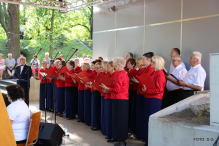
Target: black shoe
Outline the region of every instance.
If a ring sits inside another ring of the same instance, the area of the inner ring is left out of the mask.
[[[118,143],[113,146],[126,146],[126,142],[125,141],[122,145],[122,143]]]
[[[113,139],[110,137],[105,137],[105,139]]]
[[[109,139],[109,140],[106,141],[108,142],[118,142],[118,140],[113,140]]]
[[[100,129],[98,128],[95,127],[91,128],[91,130],[96,131]]]
[[[83,120],[79,120],[76,122],[82,122],[83,124]]]

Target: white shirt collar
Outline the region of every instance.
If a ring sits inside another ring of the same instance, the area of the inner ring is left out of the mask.
[[[201,64],[199,64],[193,67],[190,68],[193,69],[197,68],[201,66]]]

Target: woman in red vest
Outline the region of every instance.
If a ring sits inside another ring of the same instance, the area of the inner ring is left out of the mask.
[[[145,125],[144,121],[144,117],[145,115],[143,111],[144,111],[144,92],[142,90],[142,86],[137,79],[132,79],[133,82],[138,83],[137,93],[136,104],[136,137],[140,139],[145,139],[145,135],[144,126]],[[147,73],[150,75],[155,71],[153,70],[155,69],[151,68],[151,59],[154,55],[154,53],[152,52],[147,52],[149,53],[145,53],[142,58],[142,63],[146,66],[139,71],[141,75]]]
[[[45,80],[42,80],[40,83],[40,101],[39,99],[40,103],[39,105],[40,105],[39,109],[41,110],[45,110],[45,97],[46,99],[45,94]],[[47,69],[47,63],[48,62],[44,61],[42,63],[43,68],[38,71],[41,73],[46,73]],[[43,78],[43,75],[39,74],[39,77],[42,78]],[[48,108],[47,105],[46,108]]]
[[[144,105],[145,103],[144,109],[145,117],[144,121],[145,127],[144,129],[145,133],[145,144],[148,145],[148,123],[150,115],[151,115],[161,110],[162,100],[166,83],[166,79],[163,71],[165,63],[164,59],[162,57],[158,56],[153,56],[155,57],[152,57],[151,67],[155,70],[154,71],[151,75],[151,77],[154,83],[156,88],[154,89],[147,89],[144,85],[142,89],[142,90],[144,93]]]
[[[113,140],[117,140],[120,142],[114,145],[117,146],[125,146],[126,144],[125,140],[128,138],[128,118],[129,94],[129,78],[124,68],[126,64],[126,62],[124,58],[120,57],[117,57],[113,59],[113,61],[115,70],[117,73],[113,87],[111,87],[109,88],[104,85],[101,86],[105,89],[103,91],[106,93],[111,93],[112,107],[112,136]]]

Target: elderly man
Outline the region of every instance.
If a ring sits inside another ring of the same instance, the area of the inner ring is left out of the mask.
[[[12,54],[10,53],[9,52],[8,57],[5,61],[6,65],[6,69],[8,73],[9,74],[11,79],[13,79],[14,71],[15,67],[15,63],[16,63],[14,58],[12,58]]]
[[[26,60],[26,58],[25,57],[21,57],[20,60],[20,65],[15,68],[14,79],[17,79],[17,84],[21,86],[24,90],[25,96],[25,102],[29,107],[29,94],[30,80],[32,73],[31,66],[29,66],[25,64]]]
[[[183,90],[178,90],[181,91],[181,92],[178,97],[178,101],[180,101],[190,96],[194,95],[194,91],[203,91],[204,89],[204,85],[206,77],[206,73],[204,69],[201,65],[202,54],[199,52],[194,51],[189,60],[189,64],[191,65],[191,69],[187,72],[183,80],[178,81],[174,79],[171,79],[170,81],[180,86],[183,86]]]
[[[179,96],[177,91],[182,89],[182,86],[177,85],[171,82],[170,80],[173,79],[179,80],[183,80],[187,72],[187,71],[183,65],[182,64],[181,57],[179,56],[173,56],[172,58],[172,62],[171,64],[173,65],[174,69],[169,76],[166,76],[167,82],[166,87],[168,91],[168,106],[169,106],[176,103],[177,101],[177,97]]]
[[[129,51],[126,55],[126,62],[129,58],[133,58],[133,54],[130,52]]]
[[[180,56],[180,50],[177,48],[173,48],[170,55],[171,57],[171,58],[175,56]],[[170,75],[175,68],[173,65],[173,64],[171,61],[170,68],[169,74],[170,72]],[[181,61],[182,66],[185,68],[186,68],[185,64]]]

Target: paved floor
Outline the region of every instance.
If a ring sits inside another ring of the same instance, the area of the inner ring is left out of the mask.
[[[64,128],[66,125],[68,129],[69,139],[66,140],[66,146],[112,146],[116,143],[107,143],[104,135],[102,135],[100,130],[96,131],[94,131],[90,130],[90,126],[86,126],[85,124],[77,122],[77,119],[71,120],[67,120],[63,118],[57,116],[56,121],[57,124],[59,124],[59,126],[63,128]],[[142,146],[145,144],[137,139],[136,141],[134,135],[130,134],[129,135],[129,139],[126,141],[128,146]],[[35,112],[39,110],[39,103],[37,102],[33,102],[33,100],[30,104],[29,109],[30,107],[31,112]],[[46,118],[48,123],[54,123],[54,115],[50,112],[46,112],[47,116]],[[45,114],[46,113],[42,112],[41,121],[44,122],[45,120]]]

